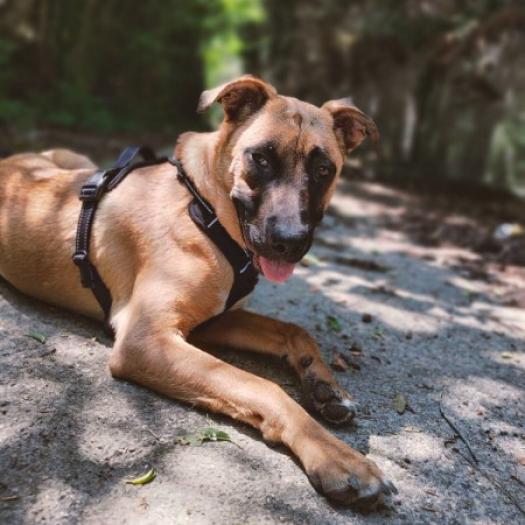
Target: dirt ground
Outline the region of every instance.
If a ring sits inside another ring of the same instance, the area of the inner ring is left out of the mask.
[[[520,307],[525,271],[486,243],[491,225],[413,194],[372,183],[343,181],[307,262],[284,287],[261,282],[250,304],[255,310],[300,324],[317,336],[327,359],[340,369],[336,376],[361,404],[358,425],[333,430],[340,438],[372,457],[399,489],[399,494],[377,511],[365,515],[332,506],[313,490],[298,464],[283,448],[269,448],[253,430],[221,417],[207,414],[110,377],[106,366],[110,344],[98,324],[25,298],[5,283],[0,283],[0,523],[173,524],[395,524],[400,523],[525,524],[525,311]],[[217,350],[227,360],[277,382],[298,399],[297,381],[283,364],[240,352]],[[235,443],[213,442],[197,446],[179,445],[177,436],[211,426],[227,432]],[[157,478],[143,487],[124,483],[154,466]],[[26,336],[33,331],[46,336],[45,344]]]

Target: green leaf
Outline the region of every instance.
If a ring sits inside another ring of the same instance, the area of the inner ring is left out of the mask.
[[[376,339],[383,339],[384,337],[384,332],[382,328],[380,327],[379,327],[375,329],[373,333],[373,337]]]
[[[206,427],[199,430],[195,433],[177,437],[176,442],[181,445],[200,446],[206,441],[224,441],[229,442],[238,446],[225,431],[219,430],[213,427]]]
[[[45,336],[42,334],[35,331],[24,335],[27,337],[29,337],[36,340],[37,341],[42,344],[45,344],[46,340],[46,336]]]
[[[156,472],[154,469],[150,469],[149,471],[141,476],[131,480],[127,480],[124,482],[128,484],[139,485],[143,485],[149,483],[154,480],[156,476]]]
[[[208,427],[201,430],[201,434],[203,438],[203,441],[207,440],[214,441],[231,441],[230,435],[223,431],[216,429],[212,427]]]
[[[335,332],[340,332],[342,331],[342,327],[340,323],[336,317],[332,316],[327,316],[327,322],[330,329]]]
[[[406,411],[408,405],[407,400],[404,395],[400,394],[396,394],[396,395],[393,400],[393,406],[397,413],[401,415]]]

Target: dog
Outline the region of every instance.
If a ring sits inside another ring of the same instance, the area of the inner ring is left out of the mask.
[[[108,364],[112,376],[140,384],[164,395],[229,416],[259,429],[265,441],[285,444],[298,459],[314,488],[336,503],[370,507],[396,490],[374,463],[335,437],[277,385],[226,363],[201,349],[209,345],[220,345],[281,357],[298,373],[307,400],[320,415],[334,424],[352,420],[357,409],[350,395],[339,386],[321,356],[317,343],[304,329],[244,310],[241,301],[228,311],[223,310],[234,279],[233,270],[221,251],[195,224],[187,213],[192,194],[178,181],[174,165],[165,163],[134,169],[119,186],[101,200],[91,234],[91,259],[113,298],[109,320],[116,336]],[[378,132],[374,122],[347,99],[329,101],[320,107],[279,94],[272,85],[252,76],[243,76],[202,94],[197,110],[204,111],[217,102],[223,106],[224,118],[217,131],[181,134],[173,151],[201,196],[212,205],[221,224],[234,241],[252,254],[252,261],[264,277],[277,282],[285,281],[310,247],[314,230],[323,217],[347,154],[368,137],[377,141]],[[83,288],[71,259],[80,207],[78,196],[81,186],[98,169],[88,158],[68,150],[52,150],[37,154],[18,154],[0,161],[0,274],[22,293],[100,320],[103,312],[89,289]]]

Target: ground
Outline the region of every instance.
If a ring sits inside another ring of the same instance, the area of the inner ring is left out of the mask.
[[[488,242],[470,242],[474,233],[487,232],[473,218],[401,190],[374,183],[343,181],[308,258],[288,283],[280,287],[263,281],[252,298],[252,309],[300,324],[315,335],[338,378],[360,403],[359,421],[355,426],[333,429],[338,436],[376,461],[398,488],[400,493],[375,512],[364,514],[332,506],[312,488],[297,462],[282,448],[270,448],[248,427],[205,413],[110,377],[106,364],[111,343],[98,324],[25,298],[5,283],[0,283],[0,523],[173,524],[253,524],[276,523],[313,524],[482,523],[525,524],[525,311],[520,306],[524,269],[497,258],[493,247],[484,254],[479,251]],[[297,380],[282,363],[239,352],[216,350],[225,359],[277,382],[299,400]],[[235,443],[209,442],[199,446],[182,445],[177,437],[210,426],[227,432]],[[124,483],[152,467],[158,472],[155,480],[143,487]],[[32,333],[46,335],[44,343],[27,336]]]

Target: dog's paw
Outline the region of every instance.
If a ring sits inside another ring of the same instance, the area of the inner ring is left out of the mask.
[[[357,405],[344,390],[337,385],[331,384],[324,380],[319,379],[312,374],[308,374],[303,381],[303,394],[307,404],[320,414],[327,421],[334,424],[341,424],[349,422],[356,416],[357,409]]]
[[[310,481],[316,490],[334,502],[343,505],[350,505],[359,510],[370,510],[387,497],[399,493],[393,483],[387,480],[379,468],[372,462],[359,453],[338,440],[335,449],[333,443],[326,451],[316,454],[311,467],[306,469]]]

